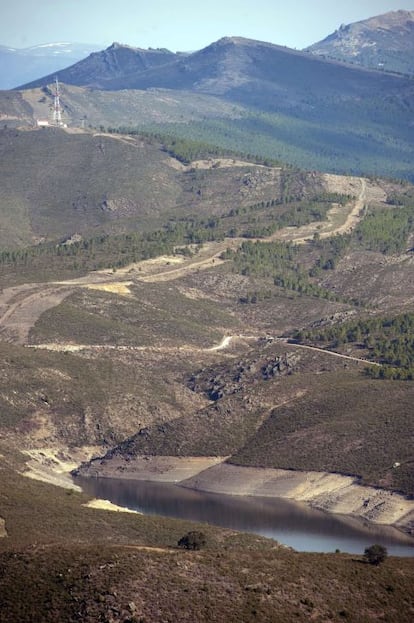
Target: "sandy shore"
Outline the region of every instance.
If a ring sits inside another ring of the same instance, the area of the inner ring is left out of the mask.
[[[66,449],[47,447],[25,451],[25,454],[29,457],[26,463],[26,471],[22,472],[23,476],[51,484],[60,487],[80,492],[81,488],[73,482],[70,472],[78,466],[80,462],[88,460],[101,449],[95,446]],[[99,499],[94,498],[83,505],[84,507],[97,509],[140,514],[136,511],[123,507],[118,506],[107,500]],[[0,519],[0,537],[7,536],[4,520]]]
[[[129,513],[142,514],[137,511],[124,507],[119,506],[107,500],[95,498],[85,504],[81,505],[87,508],[91,508],[104,510],[108,510],[118,512],[124,512]]]
[[[142,456],[126,461],[122,458],[115,457],[109,461],[98,459],[92,462],[90,467],[85,470],[81,469],[80,475],[90,477],[104,477],[157,482],[181,483],[223,462],[226,457],[182,457],[160,456]]]

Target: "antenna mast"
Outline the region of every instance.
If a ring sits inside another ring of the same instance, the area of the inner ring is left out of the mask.
[[[55,78],[55,85],[54,102],[53,117],[53,121],[54,125],[59,126],[63,126],[61,105],[60,104],[60,100],[59,85],[57,75]]]

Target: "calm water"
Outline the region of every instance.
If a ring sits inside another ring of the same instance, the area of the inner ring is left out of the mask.
[[[409,538],[392,528],[376,526],[366,522],[342,516],[336,516],[312,509],[304,505],[278,498],[233,496],[200,492],[171,484],[100,478],[76,478],[76,483],[80,485],[84,491],[95,497],[109,500],[116,504],[148,514],[191,520],[261,535],[275,539],[299,551],[332,552],[338,549],[344,552],[362,554],[366,547],[374,543],[379,543],[385,546],[390,554],[401,556],[414,556],[414,539]]]

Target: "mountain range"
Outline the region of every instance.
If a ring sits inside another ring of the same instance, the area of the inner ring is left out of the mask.
[[[381,71],[374,71],[268,43],[237,37],[226,37],[194,53],[175,54],[165,50],[144,50],[116,44],[56,73],[62,84],[62,100],[69,124],[78,125],[80,118],[93,127],[126,127],[166,133],[238,151],[285,161],[302,167],[337,172],[383,174],[404,177],[412,176],[414,86],[410,78]],[[54,81],[54,73],[21,86],[20,94],[33,111],[32,118],[44,118],[53,104],[52,91],[45,86]],[[171,104],[184,100],[186,109],[190,104],[194,113],[179,110],[171,117]],[[201,97],[204,114],[197,113]],[[147,101],[143,108],[143,93]]]
[[[333,33],[323,40],[308,47],[307,50],[313,54],[337,59],[366,67],[412,75],[414,74],[414,11],[399,10],[347,25],[343,25]]]
[[[144,50],[115,43],[105,50],[93,54],[68,68],[55,72],[61,82],[78,86],[107,90],[137,89],[142,90],[158,88],[178,90],[187,90],[226,97],[250,105],[259,102],[262,109],[264,97],[268,100],[266,109],[279,108],[283,101],[290,107],[317,89],[321,98],[346,90],[348,97],[358,96],[373,97],[386,90],[389,95],[399,92],[406,83],[392,76],[365,71],[273,44],[239,37],[225,37],[199,51],[189,54],[174,54],[166,50]],[[55,74],[51,74],[23,85],[21,89],[40,87],[52,82]],[[277,104],[272,100],[277,97]]]
[[[49,77],[58,71],[66,69],[63,80],[69,83],[81,85],[93,84],[99,88],[119,88],[111,80],[122,79],[129,72],[140,72],[151,67],[172,62],[189,55],[185,53],[176,54],[165,49],[153,49],[145,50],[115,43],[104,51],[97,44],[59,42],[61,43],[47,43],[22,49],[0,46],[0,88],[5,89],[14,88],[19,84],[28,84],[41,76]],[[414,11],[401,10],[387,13],[348,25],[341,25],[339,29],[321,41],[317,42],[303,50],[315,55],[335,59],[369,68],[401,73],[410,75],[414,73],[413,53],[414,49]],[[92,52],[92,57],[80,67],[76,66],[78,62],[84,60]]]

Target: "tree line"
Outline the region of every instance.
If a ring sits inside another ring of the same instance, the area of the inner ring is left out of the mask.
[[[366,374],[373,378],[378,378],[408,380],[414,380],[414,313],[406,313],[391,317],[378,317],[345,322],[341,324],[317,329],[303,330],[296,332],[293,337],[301,343],[307,343],[333,349],[337,349],[346,344],[351,344],[365,351],[364,358],[384,365],[380,366],[371,366],[366,369]]]

